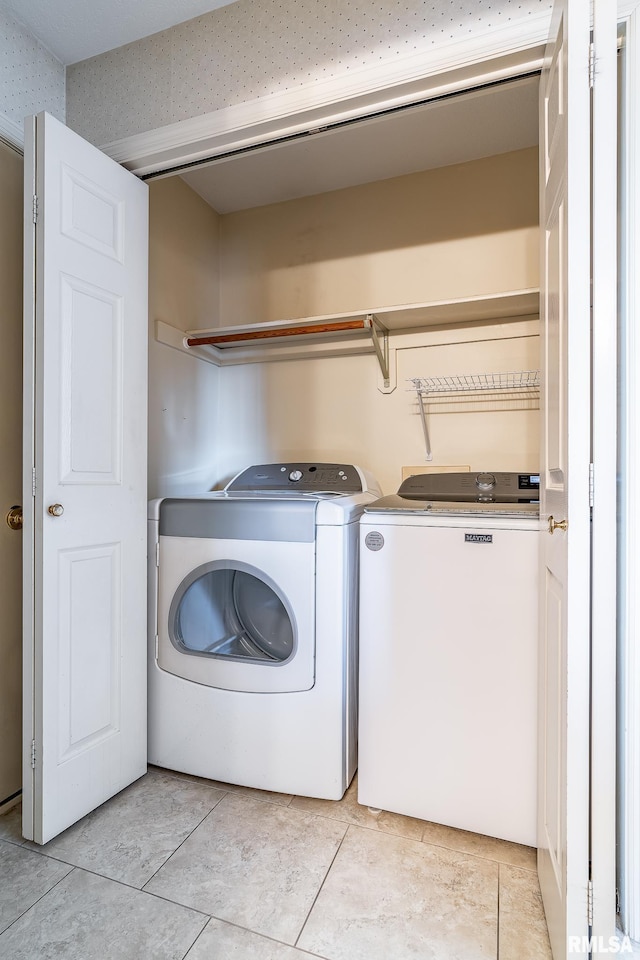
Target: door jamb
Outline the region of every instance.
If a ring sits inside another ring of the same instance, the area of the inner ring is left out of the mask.
[[[640,608],[636,595],[637,577],[640,566],[640,513],[634,480],[639,470],[638,445],[640,438],[640,426],[632,417],[639,391],[640,345],[635,322],[640,306],[640,276],[634,268],[640,249],[640,179],[635,173],[640,156],[640,99],[637,88],[640,65],[640,3],[636,0],[635,8],[624,21],[624,58],[622,68],[623,95],[625,107],[620,126],[622,148],[621,179],[626,196],[621,226],[621,315],[623,319],[620,359],[622,390],[621,450],[627,455],[619,464],[622,485],[619,523],[620,543],[620,580],[618,646],[619,701],[618,710],[618,883],[622,930],[635,940],[640,939],[640,766],[640,685],[638,678],[640,667]]]

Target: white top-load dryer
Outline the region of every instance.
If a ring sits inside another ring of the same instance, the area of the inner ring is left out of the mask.
[[[483,834],[536,846],[538,552],[539,478],[535,473],[420,474],[407,479],[396,494],[368,506],[361,521],[360,654],[360,723],[358,797],[360,803]]]
[[[357,601],[358,521],[365,505],[380,495],[379,487],[367,473],[352,464],[279,463],[253,466],[240,473],[222,492],[152,501],[149,509],[150,585],[149,757],[154,764],[211,779],[273,791],[339,800],[354,773],[357,759]]]

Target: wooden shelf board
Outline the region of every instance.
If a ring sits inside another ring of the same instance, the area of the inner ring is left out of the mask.
[[[219,327],[188,331],[187,338],[212,336],[239,337],[258,333],[261,339],[270,339],[267,330],[273,331],[272,337],[282,338],[286,329],[318,327],[318,336],[336,337],[341,334],[330,331],[326,332],[321,329],[325,325],[354,322],[372,314],[391,332],[448,324],[462,324],[486,320],[514,319],[537,314],[539,310],[539,292],[536,288],[520,291],[513,291],[492,295],[482,295],[451,300],[367,308],[361,311],[269,322]],[[218,349],[236,349],[237,342],[230,341],[217,345]]]

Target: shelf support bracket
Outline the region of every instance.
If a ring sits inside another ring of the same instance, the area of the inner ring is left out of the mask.
[[[389,336],[387,328],[382,324],[374,314],[367,314],[365,318],[365,324],[370,330],[373,344],[377,357],[385,388],[390,387],[389,358]]]
[[[425,444],[425,458],[427,462],[432,461],[433,457],[431,447],[425,407],[425,395],[421,390],[417,390],[417,396],[419,405],[419,409],[423,431]]]

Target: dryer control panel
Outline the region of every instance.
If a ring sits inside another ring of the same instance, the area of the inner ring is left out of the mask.
[[[288,462],[284,463],[253,465],[236,476],[225,488],[225,492],[290,492],[314,494],[351,494],[363,492],[363,486],[360,474],[354,465],[348,464]]]

